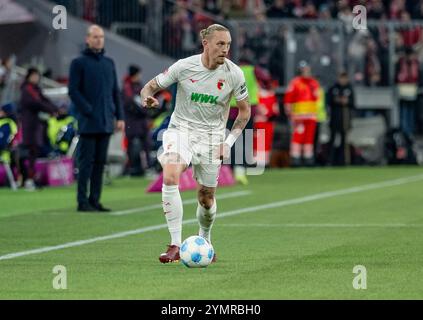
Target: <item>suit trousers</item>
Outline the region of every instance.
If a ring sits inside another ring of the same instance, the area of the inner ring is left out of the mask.
[[[106,165],[108,147],[110,139],[110,134],[105,133],[103,134],[81,134],[79,140],[77,148],[77,162],[78,168],[77,191],[77,200],[79,204],[89,203],[96,204],[100,202],[103,180],[103,174],[105,163]],[[88,197],[88,182],[90,186]]]

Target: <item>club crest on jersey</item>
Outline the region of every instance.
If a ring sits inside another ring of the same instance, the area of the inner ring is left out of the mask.
[[[225,80],[223,79],[219,79],[217,83],[217,86],[218,90],[222,90],[224,88],[225,84]]]

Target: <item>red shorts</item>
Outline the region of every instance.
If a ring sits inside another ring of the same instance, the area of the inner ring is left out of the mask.
[[[316,131],[317,121],[314,119],[297,119],[293,121],[293,129],[294,131],[292,137],[292,143],[301,144],[303,145],[308,144],[314,144],[315,133]]]

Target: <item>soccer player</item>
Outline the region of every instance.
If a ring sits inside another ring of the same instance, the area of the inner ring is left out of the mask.
[[[215,197],[216,188],[221,161],[230,158],[230,149],[242,132],[249,120],[251,111],[248,99],[248,93],[243,73],[239,67],[227,58],[231,42],[231,36],[229,30],[222,25],[214,24],[200,32],[203,48],[203,53],[179,60],[162,73],[149,81],[140,93],[144,107],[157,107],[160,103],[153,97],[156,92],[177,82],[176,105],[168,128],[163,135],[163,152],[157,157],[163,168],[163,177],[162,196],[163,208],[171,238],[171,242],[166,252],[160,255],[159,260],[163,263],[175,262],[179,261],[179,250],[181,243],[183,208],[178,186],[181,175],[192,162],[194,175],[198,185],[198,205],[196,214],[199,224],[199,235],[211,242],[211,229],[216,216],[217,208]],[[229,103],[232,96],[235,96],[239,113],[229,134],[225,140],[225,129],[229,111]],[[217,261],[215,255],[212,261]]]

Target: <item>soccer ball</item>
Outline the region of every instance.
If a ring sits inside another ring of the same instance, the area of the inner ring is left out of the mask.
[[[183,264],[188,267],[193,268],[207,267],[211,263],[214,254],[214,250],[211,244],[209,244],[207,240],[200,236],[191,236],[182,243],[180,250],[180,257]]]

